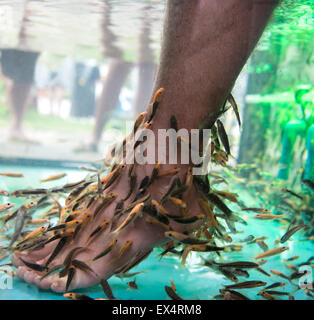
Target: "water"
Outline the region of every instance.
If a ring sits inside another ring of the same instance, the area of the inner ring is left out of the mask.
[[[104,157],[104,151],[115,138],[125,133],[125,122],[134,120],[139,112],[135,102],[141,62],[148,62],[157,66],[159,59],[162,27],[165,10],[165,1],[123,1],[68,1],[64,0],[36,1],[11,0],[0,2],[0,48],[16,48],[41,52],[38,62],[42,84],[35,83],[34,97],[38,99],[29,103],[24,122],[26,134],[38,143],[29,143],[6,140],[11,118],[3,78],[0,79],[0,172],[9,171],[23,172],[24,178],[12,178],[0,177],[0,190],[11,190],[43,187],[39,180],[54,174],[66,172],[67,176],[61,180],[46,183],[44,187],[50,188],[83,179],[87,173],[76,168],[80,164],[89,164]],[[299,230],[285,243],[290,249],[281,254],[269,258],[261,267],[272,276],[267,276],[255,270],[249,270],[250,278],[238,276],[239,281],[256,280],[265,281],[268,285],[280,281],[286,282],[286,286],[277,290],[292,292],[297,288],[284,279],[271,273],[270,270],[277,270],[288,276],[294,271],[286,267],[288,263],[298,265],[313,256],[313,229],[313,193],[301,180],[314,178],[314,166],[313,135],[309,129],[314,122],[313,87],[314,82],[313,51],[314,28],[313,19],[314,6],[311,0],[290,1],[284,0],[276,10],[260,41],[241,73],[232,92],[238,102],[244,129],[240,132],[232,111],[222,117],[231,142],[231,157],[229,165],[252,163],[253,168],[221,171],[220,167],[210,167],[228,181],[228,185],[216,185],[217,190],[229,190],[238,195],[238,199],[249,207],[268,208],[273,214],[284,214],[286,219],[278,221],[266,221],[255,219],[256,213],[243,211],[235,204],[227,202],[231,209],[246,221],[247,225],[237,223],[236,228],[240,233],[233,233],[225,226],[234,243],[244,246],[241,251],[223,252],[220,259],[216,254],[204,254],[206,258],[222,262],[240,260],[251,261],[263,251],[256,243],[248,244],[241,241],[250,235],[267,237],[265,241],[270,249],[279,246],[274,242],[282,237],[294,216],[298,217],[298,223],[304,221],[312,230]],[[164,289],[172,280],[176,285],[178,294],[185,299],[213,299],[222,287],[233,283],[223,275],[201,265],[202,261],[198,253],[190,254],[185,267],[180,267],[180,259],[173,255],[167,255],[160,260],[161,248],[156,248],[151,255],[131,272],[146,271],[135,276],[139,290],[127,290],[127,283],[135,278],[121,280],[115,276],[109,279],[114,295],[121,299],[169,299]],[[65,85],[61,91],[53,91],[45,81],[52,71],[65,72],[68,82],[70,72],[65,70],[66,61],[91,63],[99,67],[100,77],[95,85],[95,97],[99,99],[110,65],[116,60],[133,64],[120,91],[119,99],[103,129],[98,151],[76,152],[77,147],[92,136],[95,117],[71,117],[71,89]],[[62,295],[43,290],[14,277],[12,289],[0,289],[0,299],[54,300],[65,299]],[[105,298],[100,285],[76,291],[96,298]],[[264,299],[257,295],[260,288],[240,290],[251,299]],[[24,202],[20,199],[0,196],[0,204],[13,200],[17,207]],[[304,197],[304,207],[298,198],[281,190],[287,188]],[[299,290],[293,294],[296,299],[310,299],[304,290]],[[296,101],[296,93],[301,87],[307,90],[300,101]],[[295,205],[296,209],[282,205],[285,200]],[[291,262],[284,260],[296,255],[300,258]],[[311,261],[308,266],[313,280]],[[148,95],[153,81],[148,82]],[[229,245],[218,240],[217,245]]]
[[[144,272],[128,279],[110,278],[109,283],[116,297],[122,299],[140,300],[169,299],[164,289],[164,285],[170,285],[170,279],[176,284],[178,294],[185,299],[201,299],[209,300],[218,294],[223,285],[230,285],[232,282],[210,269],[201,266],[202,261],[197,253],[191,253],[185,267],[180,266],[180,259],[170,255],[160,259],[159,255],[163,249],[156,248],[150,256],[130,272],[144,271]],[[234,235],[230,234],[233,239],[233,244],[243,245],[243,250],[234,252],[222,253],[222,259],[216,262],[247,261],[255,261],[252,259],[263,251],[255,244],[246,244],[241,241],[251,234],[256,237],[267,236],[266,242],[272,249],[275,239],[281,238],[285,231],[278,222],[257,220],[252,218],[255,213],[246,213],[241,216],[248,220],[248,225],[241,225],[237,228],[240,233]],[[67,173],[66,177],[59,181],[46,182],[45,187],[50,188],[72,182],[78,181],[86,176],[86,173],[80,170],[63,170],[59,168],[11,166],[2,166],[0,171],[18,171],[24,174],[24,178],[1,178],[0,189],[11,191],[29,186],[36,188],[44,185],[37,180],[47,177],[52,174]],[[296,255],[300,257],[291,263],[302,263],[311,257],[313,253],[313,243],[306,240],[301,231],[300,234],[295,234],[285,245],[289,246],[289,250],[280,255],[271,257],[262,267],[268,273],[273,269],[289,275],[292,271],[285,267],[285,259]],[[63,295],[40,289],[34,285],[26,283],[14,276],[12,289],[0,289],[0,299],[9,299],[44,300],[51,299],[55,300],[64,299]],[[249,270],[250,278],[240,276],[238,281],[257,280],[265,281],[269,285],[275,282],[286,282],[286,286],[279,290],[291,293],[296,287],[283,279],[270,273],[271,278],[255,270]],[[93,298],[105,298],[100,285],[75,291],[79,293],[86,294]],[[257,200],[244,190],[240,198],[245,201],[248,207],[257,206]],[[241,292],[251,299],[261,299],[258,295],[258,288],[241,290]],[[302,289],[293,294],[296,299],[309,299]],[[135,279],[139,290],[130,290],[127,286],[127,282]],[[18,206],[22,201],[10,198]],[[6,202],[10,199],[3,196],[0,202]],[[206,257],[216,257],[210,254]],[[44,210],[37,214],[43,214]]]

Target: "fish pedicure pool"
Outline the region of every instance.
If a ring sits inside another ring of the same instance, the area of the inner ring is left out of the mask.
[[[185,267],[180,265],[181,259],[178,254],[169,253],[160,258],[163,248],[155,248],[151,255],[136,267],[130,270],[130,273],[141,272],[128,278],[111,277],[108,282],[115,297],[122,300],[170,299],[165,290],[165,286],[171,286],[171,280],[175,285],[177,294],[184,299],[199,299],[210,300],[219,294],[219,290],[226,285],[237,284],[229,280],[222,274],[216,270],[203,266],[204,262],[201,256],[208,260],[212,259],[218,263],[224,263],[236,261],[248,261],[257,262],[253,258],[264,251],[259,246],[251,241],[259,237],[268,237],[264,240],[270,249],[279,246],[273,244],[276,239],[281,238],[285,231],[284,225],[276,221],[264,221],[252,218],[255,214],[242,211],[241,217],[247,220],[248,225],[238,224],[238,234],[230,234],[233,244],[242,245],[242,251],[222,252],[220,259],[216,253],[200,254],[193,252],[189,254]],[[268,276],[255,269],[247,269],[248,274],[238,275],[238,283],[256,280],[265,282],[269,285],[278,282],[285,282],[285,286],[273,290],[291,293],[295,290],[297,285],[303,278],[294,280],[292,284],[287,280],[270,272],[270,270],[276,270],[286,275],[291,275],[294,271],[286,267],[287,264],[299,264],[307,261],[313,256],[313,240],[309,241],[302,232],[298,232],[289,239],[284,245],[290,249],[278,255],[272,256],[260,267],[270,275]],[[44,167],[26,167],[6,166],[2,165],[0,172],[19,172],[23,174],[23,178],[0,177],[0,189],[11,192],[17,189],[22,189],[32,186],[32,188],[52,188],[82,179],[88,174],[86,171]],[[15,276],[11,278],[10,273],[16,271],[16,268],[9,266],[0,266],[0,300],[10,299],[15,300],[23,299],[30,300],[64,300],[63,295],[40,289],[33,284],[29,284]],[[76,293],[87,295],[92,298],[107,298],[100,284],[86,289],[75,290]],[[264,299],[257,294],[262,287],[236,290],[250,299]],[[241,200],[245,202],[249,208],[260,206],[260,202],[256,204],[253,197],[243,189]],[[41,184],[38,180],[62,173],[68,174],[62,179]],[[18,206],[23,203],[22,198],[17,198],[0,196],[1,203],[11,201]],[[311,299],[302,288],[292,294],[297,299]],[[136,280],[138,290],[128,288],[127,282]],[[312,272],[311,262],[300,268]],[[1,223],[1,236],[11,233],[4,232],[4,227]],[[298,256],[298,259],[290,262],[285,261],[294,256]],[[9,263],[10,259],[2,259],[1,265]],[[314,276],[310,272],[304,282]],[[277,297],[281,299],[286,299],[290,297],[283,295]],[[36,215],[42,214],[46,209],[41,209]],[[2,246],[6,245],[5,239],[1,239]],[[14,225],[14,221],[9,221],[10,226]],[[6,269],[9,273],[3,273]]]

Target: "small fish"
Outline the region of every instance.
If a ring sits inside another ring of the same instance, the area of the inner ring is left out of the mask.
[[[76,273],[76,269],[72,267],[70,268],[69,268],[67,280],[66,284],[65,291],[69,291],[68,290],[74,277]]]
[[[93,231],[90,235],[86,241],[85,245],[86,245],[96,238],[97,236],[109,226],[110,222],[110,220],[106,219],[95,229]]]
[[[299,256],[293,256],[285,260],[286,261],[288,262],[293,261],[299,258]]]
[[[171,230],[171,227],[168,225],[150,216],[148,216],[145,218],[145,222],[147,222],[149,224],[155,225],[165,229],[167,230]]]
[[[221,141],[228,155],[230,154],[230,147],[227,133],[226,132],[222,122],[218,119],[217,118],[216,124],[217,122],[218,133]]]
[[[159,88],[161,89],[158,89],[154,96],[152,104],[152,111],[150,116],[147,122],[150,123],[152,120],[157,110],[160,100],[160,98],[165,89],[163,88]]]
[[[66,176],[67,174],[65,173],[60,174],[52,175],[44,179],[41,179],[40,181],[41,183],[51,181],[57,180],[62,178]]]
[[[69,237],[62,237],[58,243],[54,250],[49,257],[45,265],[47,267],[55,258],[58,255],[65,245],[68,239],[67,238]]]
[[[108,298],[108,299],[113,300],[115,300],[116,299],[113,294],[112,290],[107,280],[103,279],[100,283],[103,290],[103,291]]]
[[[223,294],[227,292],[230,294],[230,300],[250,300],[249,298],[238,292],[233,290],[230,290],[220,289],[220,292]]]
[[[0,206],[0,212],[4,212],[10,209],[11,208],[12,208],[16,205],[13,203],[6,203],[1,205]]]
[[[184,218],[178,217],[172,217],[171,219],[176,222],[182,224],[189,224],[194,223],[198,221],[203,220],[205,217],[205,215],[203,214],[193,216]]]
[[[169,199],[172,203],[178,206],[179,206],[184,209],[187,207],[186,203],[182,200],[181,199],[170,196]]]
[[[24,177],[24,175],[20,173],[14,172],[1,172],[0,174],[1,176],[14,177]]]
[[[266,214],[259,214],[254,216],[255,219],[266,220],[274,220],[283,218],[286,215],[282,215]]]
[[[21,206],[18,211],[14,230],[9,246],[10,248],[16,240],[17,240],[21,233],[24,226],[26,214],[27,214],[27,211],[24,206]]]
[[[261,281],[244,281],[246,282],[241,282],[236,284],[223,286],[227,289],[240,289],[255,288],[261,286],[265,286],[266,284],[265,282]]]
[[[124,197],[123,201],[126,201],[131,195],[135,188],[137,179],[137,177],[135,174],[128,177],[129,185],[129,191],[125,198]]]
[[[4,190],[0,190],[0,196],[7,196],[10,194],[8,192]]]
[[[48,270],[48,268],[44,266],[37,264],[28,262],[24,260],[20,257],[19,259],[29,268],[35,271],[42,272],[44,272]]]
[[[93,258],[92,261],[95,261],[103,257],[107,254],[113,250],[113,247],[114,249],[116,245],[118,240],[117,239],[116,237],[115,239],[114,239],[106,246],[104,250]]]
[[[124,255],[127,250],[132,246],[133,242],[132,240],[127,240],[120,248],[117,256],[110,261],[107,265],[109,265],[115,262],[119,259],[120,259],[122,255]]]
[[[269,248],[267,244],[263,241],[261,240],[257,240],[256,242],[259,246],[264,252],[268,250],[269,250]]]
[[[263,253],[262,253],[255,257],[255,259],[259,259],[272,256],[278,254],[279,254],[289,249],[289,247],[279,247],[277,248],[276,248],[266,251]]]
[[[138,285],[136,283],[136,278],[134,278],[134,281],[127,282],[127,285],[129,289],[139,290],[138,289]]]
[[[123,222],[117,229],[113,231],[113,234],[117,235],[119,233],[124,229],[131,223],[135,221],[142,213],[142,210],[144,206],[144,202],[137,204],[131,211],[127,217]]]
[[[264,290],[266,290],[280,287],[285,286],[285,283],[283,282],[276,282],[264,288]]]
[[[191,238],[185,234],[173,231],[168,231],[164,233],[166,237],[178,241],[182,243],[191,245],[204,244],[208,243],[211,240],[201,240],[193,238]]]
[[[165,289],[168,296],[173,300],[185,300],[179,296],[173,289],[172,287],[166,286],[165,285]]]
[[[158,176],[158,177],[162,177],[170,175],[172,176],[177,174],[180,170],[180,168],[172,168],[174,169],[170,169],[163,171],[159,171]]]
[[[286,232],[282,237],[280,240],[280,243],[284,243],[294,234],[298,231],[304,228],[306,226],[304,225],[301,225],[294,227]]]
[[[256,263],[248,261],[234,261],[236,262],[220,263],[214,263],[220,267],[233,268],[239,268],[243,269],[250,268],[257,268],[259,265]]]
[[[88,296],[83,294],[80,294],[72,292],[71,293],[67,293],[63,294],[64,297],[71,300],[96,300]]]
[[[46,226],[41,226],[39,227],[28,234],[17,244],[20,245],[26,241],[32,238],[34,238],[40,235],[41,234],[45,233],[46,230],[47,232],[48,227]]]
[[[188,255],[190,251],[205,252],[211,252],[216,251],[214,252],[225,250],[225,248],[224,247],[220,247],[209,245],[203,244],[199,245],[190,245],[186,247],[185,248],[183,252],[182,257],[181,265],[184,265],[186,261]]]
[[[250,208],[242,208],[242,211],[246,211],[259,212],[266,213],[270,213],[272,212],[268,210],[263,208],[258,208],[252,207]]]
[[[262,290],[260,291],[259,291],[258,295],[263,297],[268,300],[278,300],[278,299],[274,297],[270,294]]]
[[[274,274],[287,280],[291,279],[290,278],[282,273],[282,272],[275,270],[270,270],[270,272]]]
[[[133,134],[135,134],[137,130],[142,123],[147,114],[146,110],[145,112],[140,113],[136,120],[134,124],[133,130]]]
[[[301,200],[303,200],[303,197],[290,190],[285,188],[281,188],[281,191],[288,193],[300,199]]]
[[[71,262],[74,267],[85,272],[88,272],[93,274],[97,277],[98,277],[97,273],[90,267],[84,262],[76,259]]]
[[[227,99],[231,105],[236,116],[239,126],[240,128],[241,126],[241,121],[239,113],[237,104],[234,98],[231,93],[230,93]]]

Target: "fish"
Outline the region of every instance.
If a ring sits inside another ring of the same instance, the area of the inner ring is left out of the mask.
[[[20,245],[26,241],[32,238],[39,236],[41,234],[45,233],[47,231],[48,227],[49,226],[41,226],[37,228],[25,236],[18,244],[19,245]]]
[[[21,233],[24,226],[27,211],[24,206],[21,206],[18,211],[14,231],[10,242],[9,247],[12,247],[13,243],[17,240]]]
[[[278,254],[279,254],[289,249],[289,247],[279,247],[277,248],[276,248],[266,251],[263,253],[262,253],[255,257],[255,259],[259,259],[272,256]]]
[[[103,231],[109,226],[110,222],[110,220],[106,219],[95,229],[93,231],[90,235],[86,241],[85,245],[89,244],[89,243],[97,237]]]
[[[192,238],[182,233],[177,232],[173,231],[167,231],[163,234],[165,234],[165,236],[169,238],[180,242],[186,244],[190,245],[205,244],[209,242],[211,240],[201,240],[194,238]]]
[[[274,274],[287,280],[290,280],[289,276],[287,276],[281,272],[276,270],[270,270],[270,272]]]
[[[70,266],[72,262],[73,256],[74,258],[74,255],[80,251],[87,250],[87,249],[88,248],[84,247],[78,246],[80,247],[75,247],[74,249],[70,250],[70,251],[65,258],[63,264],[66,270],[67,269],[70,267]]]
[[[63,294],[64,297],[71,300],[96,300],[86,295],[72,292],[69,293],[67,293]]]
[[[111,193],[107,195],[105,195],[99,198],[100,202],[100,203],[95,209],[93,215],[93,219],[95,219],[99,212],[105,208],[115,200],[118,196],[118,194],[116,193]]]
[[[115,262],[119,259],[120,259],[122,255],[124,255],[127,250],[132,246],[133,242],[133,240],[127,240],[120,248],[117,256],[110,261],[107,265],[110,265]]]
[[[169,175],[173,176],[177,174],[181,169],[179,168],[174,168],[166,170],[163,171],[159,171],[157,176],[160,177],[168,176]]]
[[[183,224],[189,224],[194,223],[198,221],[202,220],[206,217],[205,216],[204,214],[200,214],[193,216],[184,218],[178,217],[171,217],[172,220],[178,223]]]
[[[186,247],[185,248],[182,255],[181,265],[184,265],[186,261],[188,255],[190,251],[205,252],[211,252],[216,251],[214,252],[225,250],[225,248],[224,247],[220,247],[204,244],[200,244],[202,245],[190,245]]]
[[[66,176],[67,174],[65,173],[60,174],[52,175],[44,179],[39,180],[41,183],[51,181],[57,180],[62,178]]]
[[[15,172],[0,172],[1,177],[2,176],[11,177],[19,178],[17,177],[23,177],[25,176],[21,173]]]
[[[212,193],[207,193],[206,196],[207,200],[212,203],[220,210],[229,217],[231,216],[232,212],[224,203],[216,194]]]
[[[76,269],[72,267],[70,267],[68,273],[68,275],[66,283],[65,291],[69,291],[68,290],[74,277],[76,273]]]
[[[118,181],[118,180],[121,176],[122,171],[126,166],[125,164],[121,164],[115,169],[106,177],[105,184],[103,188],[103,190],[104,190],[110,187],[114,182]]]
[[[142,123],[147,114],[147,112],[145,111],[141,113],[140,113],[135,122],[133,128],[133,134],[135,134],[137,130]]]
[[[144,207],[144,203],[142,202],[138,204],[132,209],[127,217],[119,227],[115,230],[112,233],[116,235],[118,234],[130,224],[136,220],[142,213],[143,207]]]
[[[129,191],[125,198],[124,197],[123,201],[126,201],[131,195],[135,188],[137,179],[137,177],[135,174],[128,177],[129,185]]]
[[[282,215],[266,214],[259,214],[254,216],[255,219],[266,220],[271,220],[280,219],[284,217],[286,215]]]
[[[266,290],[280,287],[285,286],[285,283],[283,282],[276,282],[264,288],[264,290]]]
[[[268,250],[269,250],[269,248],[267,244],[263,241],[261,240],[257,240],[256,242],[259,246],[264,252]]]
[[[234,261],[236,262],[218,263],[215,262],[215,266],[216,265],[220,267],[231,268],[237,268],[246,269],[257,268],[259,265],[256,263],[248,261]]]
[[[250,208],[242,208],[242,211],[246,211],[259,212],[267,213],[271,213],[272,212],[268,210],[263,208],[258,208],[252,207]]]
[[[113,294],[112,290],[107,280],[103,279],[102,279],[100,283],[103,290],[103,291],[108,298],[108,299],[112,300],[116,300],[116,299]]]
[[[71,263],[73,266],[74,267],[85,272],[89,272],[93,274],[97,277],[98,277],[98,274],[89,266],[84,262],[76,259],[74,259]]]
[[[48,268],[44,266],[34,263],[31,263],[24,260],[20,257],[19,259],[29,268],[35,271],[40,272],[44,272],[48,270]]]
[[[1,204],[0,207],[0,212],[4,212],[10,209],[11,208],[15,207],[15,204],[13,203],[4,203],[6,204]]]
[[[220,293],[224,294],[225,293],[229,293],[230,295],[230,300],[250,300],[249,298],[242,294],[236,291],[232,290],[230,290],[220,289]]]
[[[64,247],[68,239],[68,237],[62,237],[51,254],[46,262],[45,266],[48,267],[48,266],[55,258],[60,252]]]
[[[185,300],[177,294],[173,289],[172,287],[166,286],[165,285],[165,290],[168,296],[173,300]]]
[[[153,169],[152,172],[149,183],[150,186],[158,176],[160,169],[160,163],[157,161],[155,164]]]
[[[227,289],[242,289],[255,288],[261,286],[265,286],[266,284],[265,282],[261,281],[244,281],[246,282],[241,282],[236,284],[230,285],[225,285],[224,288]]]
[[[116,245],[118,240],[116,239],[118,238],[114,238],[105,248],[104,250],[94,257],[91,261],[92,262],[93,262],[103,257],[114,249]]]
[[[155,115],[156,112],[159,104],[160,102],[160,98],[162,94],[165,90],[164,88],[159,88],[161,89],[158,89],[154,96],[152,104],[152,109],[151,114],[147,122],[150,123]]]
[[[299,195],[291,190],[284,188],[279,189],[284,192],[288,193],[300,199],[301,200],[303,200],[303,197]]]
[[[263,297],[267,299],[268,300],[278,300],[278,299],[274,297],[270,294],[262,290],[260,291],[259,291],[258,295]]]
[[[0,196],[7,196],[10,194],[8,192],[4,190],[0,190]]]
[[[288,240],[289,240],[290,237],[298,231],[304,228],[306,226],[304,225],[301,225],[294,227],[286,232],[282,237],[280,240],[280,243],[284,243]]]
[[[241,122],[240,115],[238,109],[238,107],[234,98],[232,94],[230,93],[227,99],[231,105],[235,114],[240,128],[241,128]]]
[[[224,147],[224,148],[228,155],[230,154],[230,147],[227,133],[226,132],[222,122],[218,119],[217,118],[216,124],[217,122],[217,126],[219,137]]]
[[[187,207],[187,204],[182,200],[181,199],[170,196],[169,199],[172,203],[178,206],[179,206],[184,209]]]
[[[148,216],[145,218],[145,222],[147,222],[149,224],[155,225],[165,229],[167,230],[171,230],[171,227],[167,224],[164,223],[159,220],[154,218],[155,217]]]
[[[127,281],[127,285],[129,289],[139,290],[138,289],[138,285],[136,283],[136,278],[133,279],[135,280],[128,282]]]

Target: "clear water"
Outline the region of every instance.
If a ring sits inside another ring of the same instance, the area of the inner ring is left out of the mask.
[[[197,253],[192,253],[189,257],[185,267],[180,267],[180,260],[173,256],[164,256],[161,260],[158,255],[163,251],[157,247],[150,256],[129,272],[146,271],[135,276],[139,290],[129,290],[126,282],[134,280],[134,277],[122,280],[116,277],[112,277],[108,281],[116,298],[132,300],[169,299],[164,289],[164,285],[169,285],[171,279],[176,285],[178,294],[185,299],[211,299],[218,294],[223,285],[229,285],[233,283],[221,275],[207,268],[200,265],[202,261]],[[255,214],[246,214],[241,217],[249,216],[248,225],[239,225],[238,230],[243,232],[232,236],[234,244],[243,245],[243,251],[223,253],[220,261],[213,255],[217,262],[244,261],[254,261],[254,257],[263,251],[255,244],[247,244],[240,242],[251,234],[256,237],[265,236],[269,237],[264,241],[272,248],[274,240],[280,238],[285,232],[277,222],[257,220],[249,217]],[[0,171],[17,171],[24,174],[24,178],[11,178],[1,177],[0,188],[11,191],[29,186],[36,187],[42,187],[38,180],[54,174],[67,172],[67,176],[61,180],[47,183],[47,187],[59,186],[65,183],[77,181],[85,177],[86,173],[78,170],[63,170],[59,168],[0,166]],[[284,259],[297,255],[299,259],[292,262],[296,264],[308,260],[313,254],[313,241],[304,241],[304,237],[301,232],[294,235],[285,245],[290,246],[288,250],[279,255],[268,258],[268,262],[261,267],[268,272],[273,269],[277,270],[285,274],[291,274],[290,270],[286,268]],[[0,290],[0,299],[7,300],[23,299],[30,300],[54,300],[65,299],[63,295],[39,289],[34,285],[26,283],[15,276],[13,282],[13,289]],[[239,277],[239,281],[256,280],[264,281],[269,285],[275,282],[286,282],[286,286],[279,289],[282,291],[291,292],[296,288],[287,281],[275,275],[267,276],[255,270],[249,270],[250,278]],[[89,288],[77,290],[76,292],[86,294],[93,298],[105,298],[100,285]],[[260,288],[240,290],[241,292],[251,299],[261,299],[257,294]],[[256,199],[247,194],[240,197],[249,206],[257,205]],[[296,299],[310,299],[302,289],[293,294]],[[1,202],[9,201],[7,197],[1,197]],[[16,202],[11,197],[10,201]],[[297,279],[294,283],[299,284]]]

